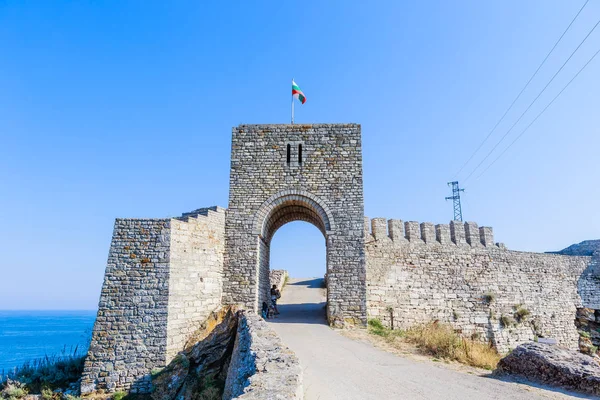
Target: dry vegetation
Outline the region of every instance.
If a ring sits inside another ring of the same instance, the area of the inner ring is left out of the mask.
[[[388,343],[394,347],[404,347],[407,342],[416,345],[421,352],[439,359],[451,360],[475,367],[491,370],[495,368],[501,357],[494,348],[482,342],[465,338],[457,334],[450,325],[434,322],[414,327],[408,330],[391,330],[383,326],[380,321],[375,319],[369,321],[369,333],[385,338]]]

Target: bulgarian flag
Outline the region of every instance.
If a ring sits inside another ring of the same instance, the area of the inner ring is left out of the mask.
[[[295,82],[292,79],[292,96],[297,99],[303,104],[306,102],[306,98],[304,94]]]

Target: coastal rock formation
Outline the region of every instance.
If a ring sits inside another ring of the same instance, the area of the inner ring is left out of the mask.
[[[592,256],[594,252],[599,251],[600,253],[600,239],[596,240],[586,240],[581,242],[577,244],[574,244],[562,250],[553,253],[565,255],[576,256]]]
[[[551,345],[532,342],[518,346],[511,354],[501,359],[495,372],[497,375],[508,374],[517,375],[535,381],[595,395],[600,395],[600,364],[593,358],[575,351],[571,351]]]

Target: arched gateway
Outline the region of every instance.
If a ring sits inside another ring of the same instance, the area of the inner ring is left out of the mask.
[[[314,124],[310,125],[242,125],[233,129],[232,144],[229,207],[227,211],[225,236],[224,304],[242,304],[247,308],[255,309],[267,299],[269,287],[269,271],[270,243],[274,233],[286,223],[299,220],[309,222],[318,228],[325,236],[327,251],[328,300],[327,318],[331,324],[366,324],[365,260],[364,249],[364,215],[360,124]]]

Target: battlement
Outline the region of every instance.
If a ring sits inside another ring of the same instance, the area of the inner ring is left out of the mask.
[[[213,206],[209,207],[201,208],[185,213],[182,213],[181,217],[177,217],[173,218],[181,221],[188,222],[191,217],[197,219],[200,217],[206,217],[210,218],[216,215],[225,213],[226,209],[218,206]]]
[[[366,216],[364,220],[365,239],[367,243],[371,241],[391,241],[398,244],[407,244],[411,243],[428,244],[436,243],[444,245],[451,245],[477,247],[484,247],[488,248],[492,247],[506,249],[503,243],[494,243],[493,230],[491,227],[479,227],[477,223],[471,222],[452,221],[448,224],[435,224],[428,222],[421,223],[414,221],[405,221],[393,219],[377,218],[370,219]]]

